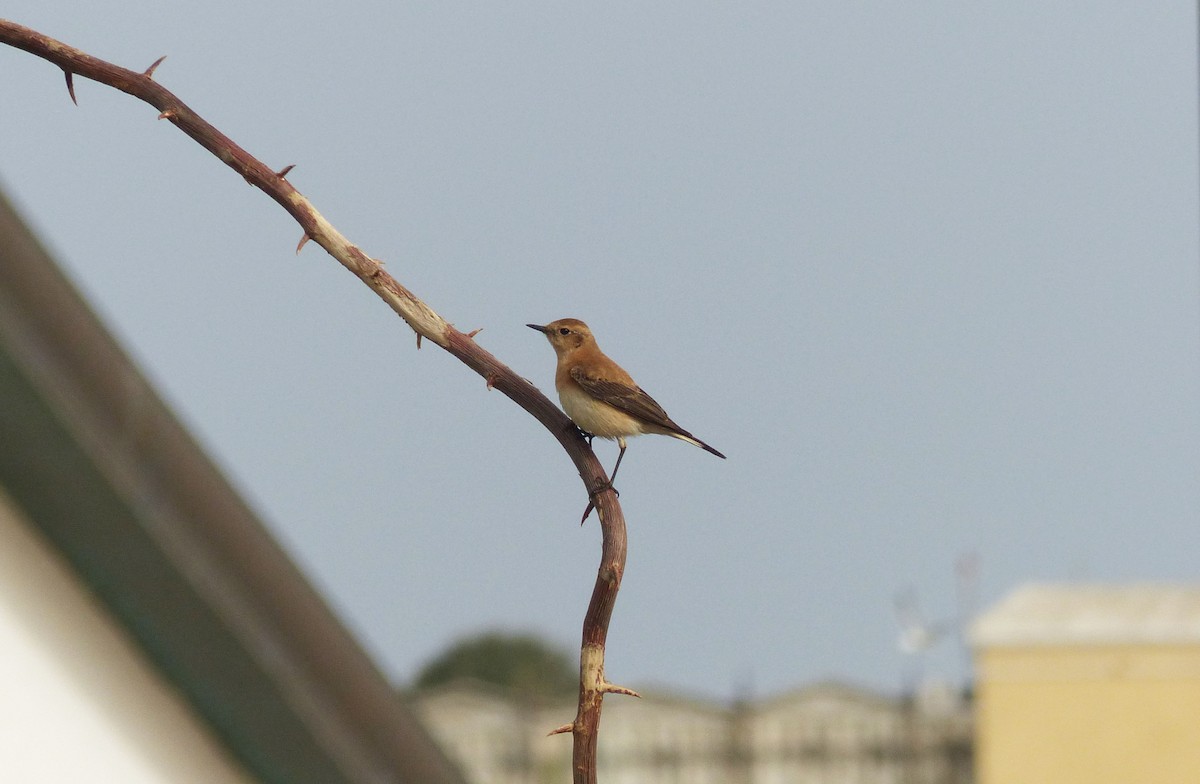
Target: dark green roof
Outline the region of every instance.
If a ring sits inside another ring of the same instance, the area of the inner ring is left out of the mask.
[[[264,782],[330,784],[369,782],[461,783],[462,778],[394,694],[392,688],[257,519],[161,401],[7,203],[0,196],[0,483],[41,533],[67,560],[163,674],[173,683],[247,770]]]

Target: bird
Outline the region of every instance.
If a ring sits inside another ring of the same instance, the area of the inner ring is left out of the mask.
[[[605,487],[611,487],[627,448],[626,438],[642,434],[666,435],[694,445],[722,459],[726,456],[675,423],[658,403],[637,385],[627,372],[601,351],[589,327],[577,318],[563,318],[544,325],[530,324],[525,325],[546,335],[557,356],[556,387],[564,412],[587,436],[616,440],[620,451],[611,476]]]

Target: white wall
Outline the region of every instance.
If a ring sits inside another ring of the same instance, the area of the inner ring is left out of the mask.
[[[27,525],[9,497],[0,488],[0,781],[28,784],[95,782],[129,784],[157,784],[169,782],[202,782],[206,784],[249,784],[253,781],[190,713],[187,705],[147,662],[60,558]]]

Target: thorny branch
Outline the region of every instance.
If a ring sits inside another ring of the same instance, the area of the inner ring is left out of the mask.
[[[281,205],[302,226],[303,234],[297,253],[311,239],[367,285],[416,332],[418,349],[423,337],[445,349],[485,379],[488,387],[502,392],[539,421],[555,436],[573,461],[599,514],[602,531],[602,555],[594,590],[584,620],[581,651],[579,704],[576,719],[551,733],[572,732],[574,782],[596,782],[596,753],[602,701],[605,693],[635,694],[629,690],[606,682],[604,675],[604,654],[607,631],[626,561],[626,528],[621,507],[596,456],[571,421],[535,387],[472,340],[477,331],[465,334],[452,326],[383,269],[380,263],[349,242],[286,180],[290,165],[276,172],[244,150],[151,78],[164,58],[159,58],[143,72],[128,70],[92,56],[28,28],[0,18],[0,41],[49,61],[63,70],[71,100],[77,103],[73,76],[77,75],[102,83],[149,103],[178,128]]]

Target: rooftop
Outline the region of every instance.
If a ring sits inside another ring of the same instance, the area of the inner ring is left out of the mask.
[[[1020,587],[975,621],[970,636],[973,647],[999,647],[1040,645],[1157,643],[1162,644],[1200,644],[1200,584],[1133,583],[1118,585],[1094,584],[1031,584]]]

